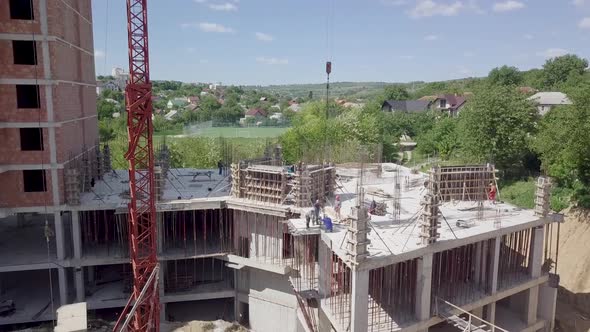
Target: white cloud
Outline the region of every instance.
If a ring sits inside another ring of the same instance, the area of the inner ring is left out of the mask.
[[[493,11],[498,12],[506,12],[521,9],[525,7],[525,4],[521,2],[512,0],[507,0],[509,1],[500,2],[496,2],[493,7]]]
[[[464,4],[460,1],[456,1],[451,3],[438,3],[432,0],[418,0],[416,5],[409,13],[411,17],[416,18],[438,16],[452,16],[456,15],[465,8]]]
[[[531,34],[525,34],[524,33],[523,38],[529,40],[531,40],[535,37]]]
[[[225,33],[233,33],[236,31],[235,30],[229,27],[224,26],[220,24],[207,22],[202,22],[200,23],[184,23],[180,25],[184,28],[198,28],[202,31],[206,32]]]
[[[553,58],[565,55],[569,53],[567,50],[559,48],[550,48],[543,51],[537,52],[536,55],[539,56],[546,58]]]
[[[98,49],[94,51],[94,57],[97,58],[101,58],[105,57],[105,52],[101,50]]]
[[[286,65],[289,63],[288,59],[284,58],[264,57],[257,57],[256,60],[259,64],[260,63],[271,65]]]
[[[266,42],[270,42],[274,40],[274,38],[272,35],[260,32],[256,32],[255,35],[258,40]]]
[[[192,0],[196,3],[202,4],[207,2],[207,0]]]
[[[582,29],[590,29],[590,17],[585,17],[579,22],[578,27]]]
[[[405,60],[411,60],[415,59],[415,56],[411,55],[400,55],[399,58]]]
[[[434,41],[438,39],[439,37],[436,35],[428,35],[424,37],[424,40],[429,41]]]
[[[573,0],[571,3],[576,6],[583,6],[585,4],[585,0]]]
[[[209,6],[208,7],[213,10],[222,11],[237,11],[238,9],[239,8],[235,5],[231,3],[227,2],[228,3],[218,4],[209,4]]]

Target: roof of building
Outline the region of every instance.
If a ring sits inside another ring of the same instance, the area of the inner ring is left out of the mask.
[[[462,96],[451,94],[442,94],[444,95],[439,95],[436,99],[436,100],[445,99],[450,106],[450,109],[457,109],[463,105],[467,101],[465,97],[466,96]]]
[[[267,116],[266,111],[265,111],[262,109],[251,109],[247,111],[245,115],[253,116],[257,116],[258,115],[266,117]]]
[[[437,99],[439,97],[435,95],[430,95],[428,96],[424,96],[419,98],[418,100],[430,101],[431,102]]]
[[[411,112],[415,112],[426,111],[431,103],[426,100],[386,100],[382,106],[388,105],[395,111]]]
[[[572,103],[570,99],[568,98],[566,94],[559,92],[539,92],[528,98],[528,100],[533,101],[541,105],[571,105]]]

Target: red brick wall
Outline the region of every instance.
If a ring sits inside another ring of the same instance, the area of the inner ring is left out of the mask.
[[[48,132],[47,128],[43,128],[43,135],[44,151],[21,151],[20,138],[20,128],[5,128],[0,130],[0,140],[3,144],[0,144],[0,164],[50,164],[49,153],[49,145]]]
[[[39,122],[37,121],[45,122],[47,121],[45,97],[45,90],[43,86],[40,86],[39,92],[41,109],[17,109],[16,89],[15,85],[0,84],[0,122]]]
[[[73,155],[81,153],[84,146],[89,149],[98,139],[98,128],[96,116],[81,121],[76,119],[96,115],[96,91],[93,86],[62,84],[52,86],[54,122],[76,120],[55,128],[58,163],[64,163]],[[91,0],[63,0],[81,15],[65,5],[62,0],[47,0],[48,35],[58,37],[93,53],[93,43],[92,26],[79,15],[92,21]],[[58,41],[48,43],[49,48],[52,79],[95,84],[95,73],[93,56]],[[46,169],[47,185],[47,193],[24,193],[22,171],[13,171],[0,173],[0,207],[33,206],[52,205],[51,188],[51,171]],[[0,145],[0,164],[40,164],[49,162],[49,146],[48,129],[44,128],[44,139],[45,151],[20,151],[20,132],[18,128],[0,129],[0,141],[4,143]],[[0,85],[0,122],[47,122],[44,86],[40,86],[41,109],[16,109],[16,90],[14,85]],[[39,79],[44,78],[43,67],[48,59],[43,59],[41,42],[37,42],[38,66],[13,65],[12,41],[0,41],[0,78],[35,78],[35,69]],[[39,16],[39,0],[34,0],[35,21],[10,20],[9,1],[0,0],[0,33],[40,34]],[[63,170],[58,170],[58,178],[60,199],[63,203]]]
[[[44,74],[43,69],[44,63],[42,53],[41,43],[36,41],[37,57],[37,66],[31,65],[15,65],[13,53],[12,41],[8,40],[0,40],[0,77],[9,78],[23,78],[36,79],[34,78],[44,79]]]
[[[22,171],[12,171],[0,173],[0,183],[2,183],[2,190],[0,190],[0,208],[21,207],[53,205],[51,174],[50,170],[46,170],[46,192],[33,192],[25,193],[24,190],[23,175]],[[58,183],[63,183],[62,170],[58,170]],[[63,186],[60,185],[59,194],[60,192],[60,203],[63,203]]]
[[[10,15],[9,0],[2,0],[0,3],[0,31],[4,33],[30,33],[34,32],[40,35],[39,14],[39,0],[33,0],[34,21],[18,20],[11,20]]]

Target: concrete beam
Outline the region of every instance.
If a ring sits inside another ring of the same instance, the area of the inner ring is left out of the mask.
[[[359,269],[365,270],[369,270],[417,258],[425,255],[429,253],[434,253],[443,251],[495,238],[500,238],[504,235],[523,230],[545,225],[553,221],[548,218],[542,218],[527,223],[501,228],[493,231],[485,232],[476,235],[463,238],[455,239],[451,241],[442,241],[414,250],[398,254],[381,257],[377,257],[369,258],[359,266]]]
[[[166,295],[160,298],[162,303],[179,302],[195,301],[204,300],[214,299],[229,298],[233,298],[235,294],[234,290],[227,290],[223,291],[207,292],[202,293],[192,294],[184,294]]]
[[[253,268],[282,275],[287,275],[291,272],[291,268],[287,266],[281,266],[274,264],[263,263],[259,262],[254,259],[246,258],[240,256],[232,255],[228,255],[220,258],[224,260],[232,263],[244,265]]]
[[[351,273],[352,278],[351,289],[351,313],[350,332],[358,332],[367,331],[368,321],[368,303],[369,283],[369,271],[365,270],[352,270]]]
[[[489,296],[468,304],[462,305],[462,309],[466,311],[470,311],[483,306],[486,306],[493,303],[494,304],[498,301],[536,286],[546,283],[550,277],[546,276],[542,276],[542,277],[525,282],[510,289],[503,290]],[[422,331],[431,326],[435,325],[444,321],[441,317],[431,317],[429,319],[404,328],[404,332],[411,332]],[[456,315],[458,312],[454,312]]]

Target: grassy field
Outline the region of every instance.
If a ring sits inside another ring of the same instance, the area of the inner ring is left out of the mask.
[[[238,138],[267,138],[278,137],[289,128],[265,127],[250,127],[246,128],[236,127],[210,127],[208,128],[200,128],[194,131],[195,132],[186,133],[181,130],[156,133],[154,135],[161,136],[166,135],[173,136],[180,135],[188,137],[215,137]]]

